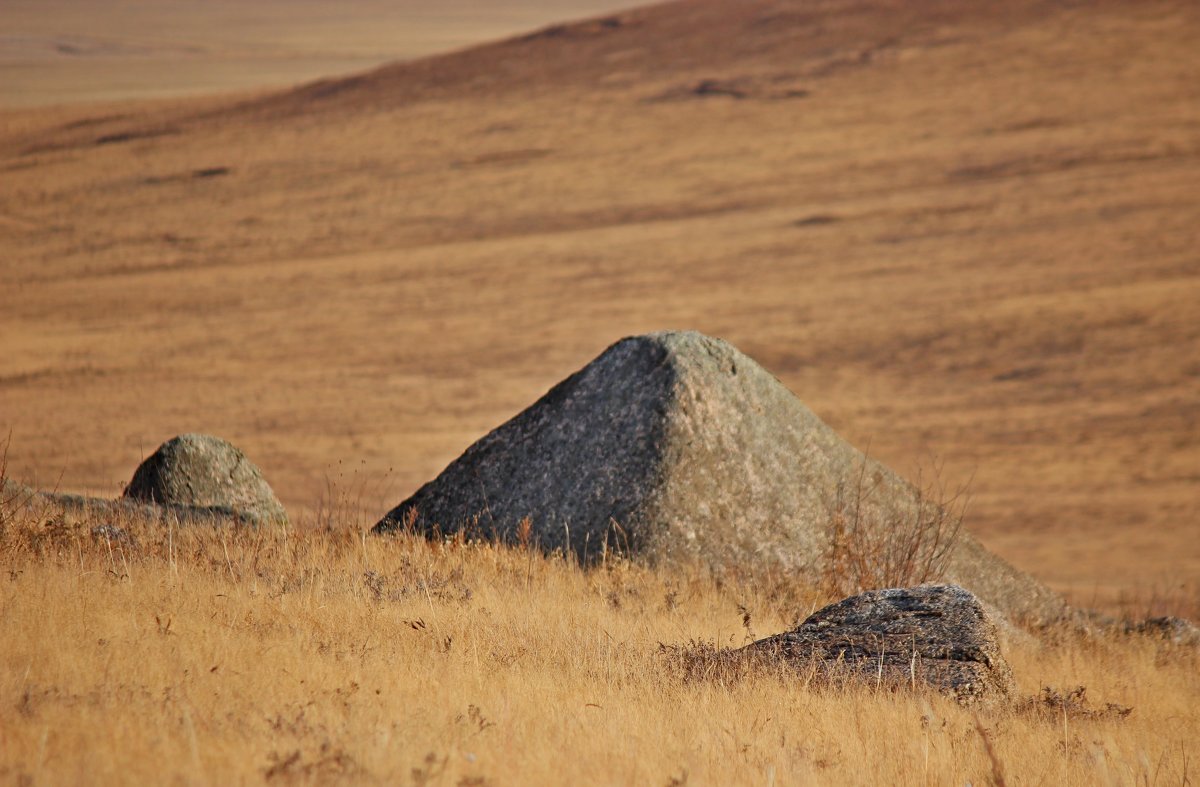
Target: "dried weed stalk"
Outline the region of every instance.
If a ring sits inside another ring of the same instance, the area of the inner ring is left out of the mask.
[[[762,661],[737,650],[718,646],[715,642],[693,638],[683,645],[658,643],[658,653],[667,672],[683,683],[689,683],[710,681],[725,684],[741,680],[762,666]]]
[[[18,509],[28,501],[28,492],[19,485],[9,483],[8,472],[8,452],[11,441],[11,433],[4,441],[3,446],[0,450],[0,530],[6,528],[13,520]]]
[[[827,592],[839,596],[849,596],[872,589],[913,586],[942,579],[969,503],[968,484],[951,491],[942,478],[941,466],[935,463],[932,478],[927,482],[919,471],[914,486],[915,500],[899,503],[885,496],[883,473],[878,469],[870,470],[870,459],[864,457],[852,479],[838,484],[834,498],[827,506],[826,533],[830,551],[823,572],[823,584]]]

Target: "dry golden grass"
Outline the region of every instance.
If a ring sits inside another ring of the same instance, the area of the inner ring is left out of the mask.
[[[1144,640],[1009,641],[1005,646],[1024,694],[1083,684],[1098,709],[1110,702],[1133,707],[1132,715],[1095,718],[1047,705],[972,713],[937,695],[877,692],[870,687],[823,690],[793,676],[757,672],[729,682],[687,679],[659,651],[659,643],[729,645],[783,629],[824,601],[813,592],[778,579],[754,582],[696,572],[658,573],[620,560],[586,573],[569,562],[506,547],[365,536],[349,506],[334,513],[346,523],[340,529],[176,529],[148,522],[80,520],[49,507],[33,507],[0,522],[0,609],[6,632],[0,644],[0,778],[17,783],[644,784],[1185,784],[1195,779],[1200,733],[1200,656]],[[99,523],[117,526],[126,534],[92,535]]]

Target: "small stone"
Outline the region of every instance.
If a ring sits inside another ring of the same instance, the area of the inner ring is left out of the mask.
[[[1200,627],[1186,619],[1173,616],[1160,616],[1125,623],[1124,628],[1126,633],[1158,638],[1175,645],[1188,646],[1200,646]]]
[[[91,528],[90,533],[94,540],[136,547],[137,543],[136,539],[125,529],[119,526],[105,523]]]
[[[164,506],[231,514],[251,524],[288,520],[286,512],[259,470],[241,451],[226,441],[213,436],[198,434],[184,434],[166,442],[139,466],[123,494],[125,498]]]

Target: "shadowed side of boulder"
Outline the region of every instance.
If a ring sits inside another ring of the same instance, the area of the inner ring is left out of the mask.
[[[484,538],[515,539],[520,521],[529,516],[535,541],[543,550],[571,549],[586,563],[616,547],[634,549],[650,523],[643,522],[647,500],[657,493],[665,443],[665,422],[676,374],[666,348],[651,339],[635,338],[616,344],[598,361],[562,381],[530,407],[477,442],[434,479],[386,515],[373,529],[380,533],[411,525],[422,532],[448,534],[464,530]]]
[[[226,441],[209,435],[184,434],[167,441],[139,466],[123,494],[124,498],[163,506],[226,512],[254,524],[287,520],[286,512],[259,470],[241,451]]]
[[[840,601],[813,614],[795,629],[758,641],[740,650],[740,655],[767,662],[782,662],[822,678],[836,678],[892,686],[928,685],[965,703],[1006,701],[1012,698],[1015,687],[1011,671],[999,648],[997,628],[973,593],[955,585],[935,585],[872,591]]]

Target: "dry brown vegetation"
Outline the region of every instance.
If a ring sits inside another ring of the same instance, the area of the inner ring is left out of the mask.
[[[830,549],[824,564],[822,584],[828,592],[840,598],[879,588],[909,587],[943,580],[947,564],[968,508],[969,487],[948,490],[936,465],[930,479],[919,471],[913,484],[916,494],[913,506],[898,507],[881,498],[878,475],[869,474],[865,457],[851,476],[838,484],[832,499],[826,503],[826,521],[823,528]]]
[[[0,611],[6,626],[0,650],[0,778],[20,783],[660,784],[866,783],[881,784],[1184,784],[1195,777],[1200,724],[1200,655],[1141,639],[1005,643],[1026,700],[1013,708],[971,712],[940,696],[856,686],[821,688],[792,673],[758,671],[732,679],[690,677],[659,643],[699,654],[784,629],[826,600],[801,585],[690,572],[656,573],[618,559],[587,573],[570,562],[504,546],[363,535],[351,520],[336,530],[172,528],[157,523],[79,519],[50,507],[18,508],[0,530]]]

